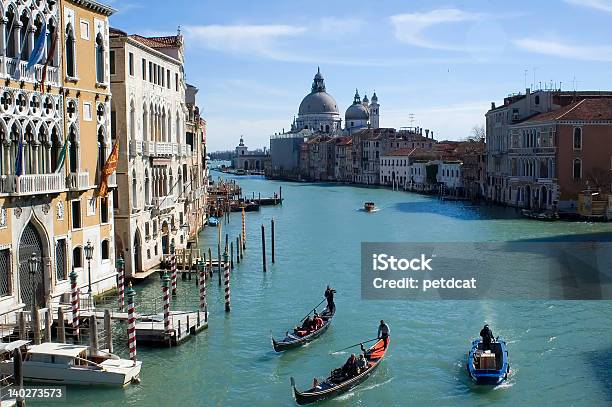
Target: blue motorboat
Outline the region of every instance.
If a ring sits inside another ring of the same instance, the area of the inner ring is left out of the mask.
[[[500,384],[507,379],[510,369],[508,357],[508,352],[506,342],[498,337],[491,345],[491,350],[483,350],[483,343],[481,339],[477,339],[472,342],[472,346],[468,355],[467,368],[469,375],[476,384],[495,385]]]
[[[208,218],[208,222],[207,222],[209,226],[213,227],[217,227],[219,222],[217,218],[213,216],[212,216]]]

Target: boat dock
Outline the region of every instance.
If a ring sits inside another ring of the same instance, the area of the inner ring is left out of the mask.
[[[142,316],[136,323],[136,339],[138,343],[146,344],[154,346],[177,346],[208,327],[208,317],[207,313],[200,311],[187,312],[181,311],[170,311],[170,330],[166,331],[164,327],[164,317],[162,313],[152,315]]]

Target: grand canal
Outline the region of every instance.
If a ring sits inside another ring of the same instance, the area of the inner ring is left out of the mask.
[[[377,323],[383,317],[391,326],[392,346],[380,369],[364,384],[339,398],[321,404],[332,406],[408,406],[478,406],[609,405],[612,400],[612,322],[612,301],[369,301],[360,299],[360,245],[362,241],[422,242],[495,241],[574,236],[612,234],[612,224],[595,223],[537,222],[517,218],[515,210],[440,201],[431,198],[402,192],[324,184],[303,184],[266,181],[258,177],[236,178],[247,195],[252,191],[268,196],[282,187],[284,206],[262,208],[261,212],[247,214],[247,249],[244,260],[232,273],[232,313],[225,314],[216,277],[209,284],[210,328],[180,347],[157,349],[139,347],[137,356],[143,361],[142,384],[120,389],[69,388],[67,405],[84,406],[138,405],[143,406],[292,406],[289,377],[294,376],[299,387],[305,388],[315,376],[322,376],[345,361],[347,354],[329,356],[329,352],[376,335]],[[494,332],[508,340],[512,373],[507,383],[496,388],[477,388],[469,382],[464,365],[470,339],[476,336],[484,321],[489,322]],[[279,335],[322,299],[323,290],[328,283],[337,288],[337,314],[332,326],[322,338],[301,349],[282,354],[273,353],[270,343],[270,331]],[[262,273],[260,224],[268,228],[273,217],[276,223],[276,263],[272,265],[268,258],[268,273]],[[135,288],[142,299],[161,295],[159,279],[155,276]],[[240,229],[240,214],[234,214],[222,231],[235,239]],[[179,281],[179,296],[197,297],[195,281]],[[201,235],[201,248],[216,247],[216,231],[208,228]],[[374,201],[382,210],[372,215],[358,210],[364,201]],[[125,343],[124,325],[117,326],[116,343]],[[119,353],[126,356],[126,347],[119,345]]]

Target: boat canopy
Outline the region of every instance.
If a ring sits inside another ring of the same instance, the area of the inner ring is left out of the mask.
[[[27,345],[31,343],[31,341],[27,340],[18,340],[13,342],[5,343],[0,343],[0,354],[11,352],[20,347]]]
[[[69,344],[57,343],[44,343],[39,345],[35,345],[28,349],[28,353],[33,354],[45,354],[58,356],[77,357],[81,354],[81,352],[85,351],[89,348],[86,346]]]

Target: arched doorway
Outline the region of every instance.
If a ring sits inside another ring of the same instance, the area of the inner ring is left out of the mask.
[[[168,254],[170,253],[169,248],[169,234],[168,223],[164,221],[162,225],[162,253],[164,254]]]
[[[247,160],[245,160],[243,165],[243,169],[245,170],[249,170],[249,161]]]
[[[44,306],[45,302],[44,293],[44,263],[42,260],[44,256],[43,241],[40,235],[32,223],[30,221],[25,228],[20,239],[19,250],[19,271],[20,285],[21,301],[26,305],[26,309],[31,309],[34,301],[39,306]],[[29,270],[28,261],[34,252],[39,261],[37,273],[32,277]]]
[[[133,244],[134,252],[134,267],[133,271],[134,273],[141,272],[143,269],[142,264],[141,245],[141,241],[140,232],[138,228],[134,236],[134,246]]]
[[[525,188],[525,192],[524,203],[526,208],[530,209],[531,207],[531,203],[532,195],[531,188],[528,184]]]
[[[541,210],[542,209],[546,209],[549,202],[548,201],[548,194],[546,186],[542,186],[540,192],[540,197],[539,202]]]

